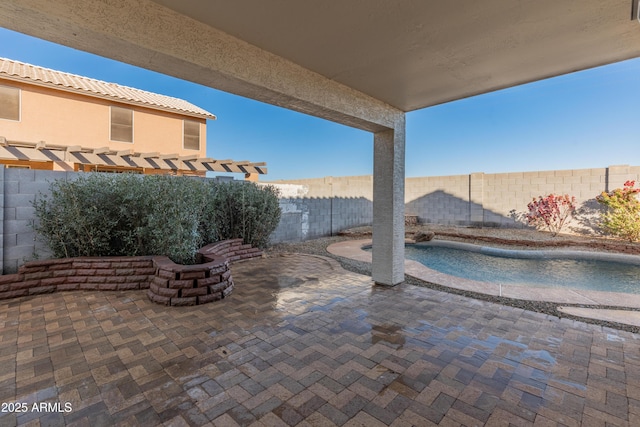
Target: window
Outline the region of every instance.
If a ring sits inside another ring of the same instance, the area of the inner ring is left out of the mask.
[[[20,89],[6,86],[0,86],[0,119],[4,119],[18,121],[20,120]]]
[[[110,139],[114,141],[133,143],[133,111],[126,108],[111,106],[111,130]]]
[[[183,122],[183,146],[185,149],[200,150],[200,123],[195,121],[185,120]]]

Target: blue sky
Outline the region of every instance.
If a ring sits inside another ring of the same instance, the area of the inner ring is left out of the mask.
[[[473,172],[494,173],[562,169],[595,168],[621,164],[640,165],[640,58],[627,61],[407,113],[406,172],[407,177],[467,174]],[[262,181],[330,176],[367,175],[372,173],[372,134],[362,131],[177,79],[65,47],[0,28],[0,56],[54,69],[99,79],[185,99],[215,114],[219,119],[208,123],[207,153],[208,157],[267,162],[269,173]]]

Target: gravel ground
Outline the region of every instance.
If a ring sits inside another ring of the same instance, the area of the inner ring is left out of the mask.
[[[583,250],[594,250],[593,246],[598,244],[598,250],[610,252],[630,252],[640,254],[640,243],[632,244],[596,236],[564,235],[553,236],[549,233],[532,230],[514,229],[470,228],[428,225],[427,226],[420,225],[406,227],[406,237],[411,239],[416,231],[434,231],[436,239],[463,241],[487,246],[534,249],[539,248],[559,247]],[[365,275],[371,276],[371,264],[339,257],[327,252],[326,248],[333,243],[353,239],[365,239],[371,237],[371,227],[358,227],[341,232],[339,236],[326,237],[293,243],[282,243],[274,245],[265,251],[266,256],[276,256],[282,253],[306,253],[329,257],[338,261],[346,270]],[[406,276],[405,283],[420,286],[482,300],[547,314],[558,317],[572,318],[577,320],[636,333],[640,332],[638,327],[593,319],[577,318],[558,311],[559,304],[539,301],[527,301],[493,296],[472,292],[453,289]],[[596,306],[577,304],[562,304],[562,306],[608,309],[620,309],[620,307]]]

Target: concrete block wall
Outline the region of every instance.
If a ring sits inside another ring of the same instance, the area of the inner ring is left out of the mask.
[[[552,193],[559,194],[567,194],[576,197],[578,204],[585,211],[585,215],[596,215],[599,208],[594,198],[602,192],[622,187],[626,180],[640,180],[640,167],[623,165],[604,168],[490,174],[476,173],[455,176],[410,178],[406,179],[406,209],[408,214],[418,215],[420,222],[456,225],[466,225],[502,227],[523,227],[525,224],[516,219],[527,211],[527,204],[537,197]]]
[[[334,235],[344,229],[358,226],[371,224],[373,216],[373,181],[372,176],[353,176],[349,177],[330,177],[269,182],[281,191],[280,205],[282,212],[280,224],[271,236],[270,242],[275,243],[290,241],[300,241],[325,236]]]
[[[278,226],[275,231],[270,235],[270,243],[291,242],[298,242],[307,239],[308,231],[308,213],[306,207],[292,201],[288,201],[284,204],[289,210],[281,212],[281,218]],[[281,200],[280,205],[283,209],[283,203]],[[306,230],[302,228],[306,223]]]
[[[602,168],[488,174],[480,172],[465,175],[407,178],[405,190],[406,215],[418,215],[419,222],[452,225],[499,227],[524,227],[524,223],[518,220],[527,210],[527,204],[534,198],[552,193],[574,195],[586,218],[585,224],[594,224],[588,221],[588,216],[597,217],[600,208],[594,198],[601,193],[622,187],[626,180],[640,181],[640,166],[619,165]],[[305,239],[333,233],[345,228],[372,222],[372,176],[351,177],[331,177],[304,180],[278,181],[279,184],[295,184],[305,188],[304,193],[307,198],[339,198],[340,210],[333,209],[333,229],[327,224],[328,218],[326,213],[313,212],[316,208],[326,212],[327,207],[309,204],[302,199],[296,199],[295,205],[300,208],[296,222],[308,218],[310,233],[296,233],[295,238]],[[349,215],[349,204],[359,209],[360,215]],[[283,229],[273,234],[281,241],[285,241]],[[293,221],[286,226],[298,227]]]
[[[77,173],[11,168],[0,168],[0,176],[2,192],[0,196],[2,203],[2,268],[5,273],[14,273],[18,271],[18,267],[27,261],[37,258],[43,259],[50,257],[51,253],[45,245],[38,241],[31,225],[35,217],[32,203],[38,194],[48,194],[50,183],[59,179],[72,179]]]
[[[290,180],[284,180],[276,181],[269,183],[278,186],[282,185],[287,186],[296,185],[304,188],[303,192],[307,197],[320,198],[329,198],[333,197],[348,198],[359,198],[363,197],[370,200],[373,200],[373,178],[370,174],[366,176],[328,177],[321,178]]]
[[[332,215],[333,219],[331,225],[331,234],[335,235],[340,231],[349,228],[359,226],[372,224],[373,218],[373,201],[365,197],[353,197],[349,198],[333,198]]]
[[[372,201],[363,197],[357,198],[343,198],[339,197],[327,198],[303,197],[299,198],[292,198],[280,199],[280,206],[282,211],[280,223],[270,238],[271,243],[276,243],[290,241],[300,241],[325,236],[334,235],[344,229],[358,226],[371,224],[373,215],[373,206]]]
[[[486,174],[484,180],[483,202],[484,218],[483,222],[487,226],[521,226],[512,217],[510,213],[514,209],[518,214],[527,211],[527,204],[534,198],[552,193],[559,194],[567,194],[575,197],[579,206],[586,210],[598,211],[598,206],[594,199],[602,192],[622,187],[626,180],[638,180],[640,176],[640,167],[624,166],[611,166],[607,168],[529,172],[496,174]]]
[[[513,218],[512,211],[524,213],[528,203],[535,197],[551,193],[568,194],[575,196],[580,204],[590,209],[599,208],[593,199],[602,192],[622,187],[626,180],[640,181],[640,166],[619,165],[603,168],[491,174],[479,173],[438,177],[407,178],[405,192],[406,214],[417,215],[421,223],[510,227],[524,226]],[[268,183],[281,189],[280,204],[282,211],[281,222],[271,237],[271,242],[298,241],[335,234],[343,229],[372,223],[373,211],[373,176],[355,176],[351,177],[331,177]],[[0,218],[3,223],[0,250],[0,267],[5,274],[17,272],[19,266],[35,257],[46,260],[50,255],[48,248],[37,239],[30,224],[34,217],[32,202],[38,193],[48,194],[51,182],[60,179],[74,180],[78,173],[69,172],[0,168]]]
[[[405,190],[405,210],[407,215],[417,215],[420,223],[434,223],[452,225],[467,224],[469,220],[469,198],[470,184],[468,175],[456,175],[454,176],[407,178]]]

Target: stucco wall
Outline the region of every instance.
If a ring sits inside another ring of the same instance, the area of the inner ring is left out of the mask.
[[[206,156],[206,120],[197,118],[193,118],[158,110],[118,103],[67,92],[0,79],[0,85],[21,88],[21,114],[20,121],[0,120],[0,134],[10,141],[35,142],[44,141],[51,145],[79,146],[90,148],[98,148],[107,146],[116,151],[131,150],[138,152],[159,152],[163,154],[170,154]],[[110,141],[110,106],[118,106],[133,110],[133,126],[134,130],[133,143]],[[183,119],[200,122],[200,150],[183,149]]]

